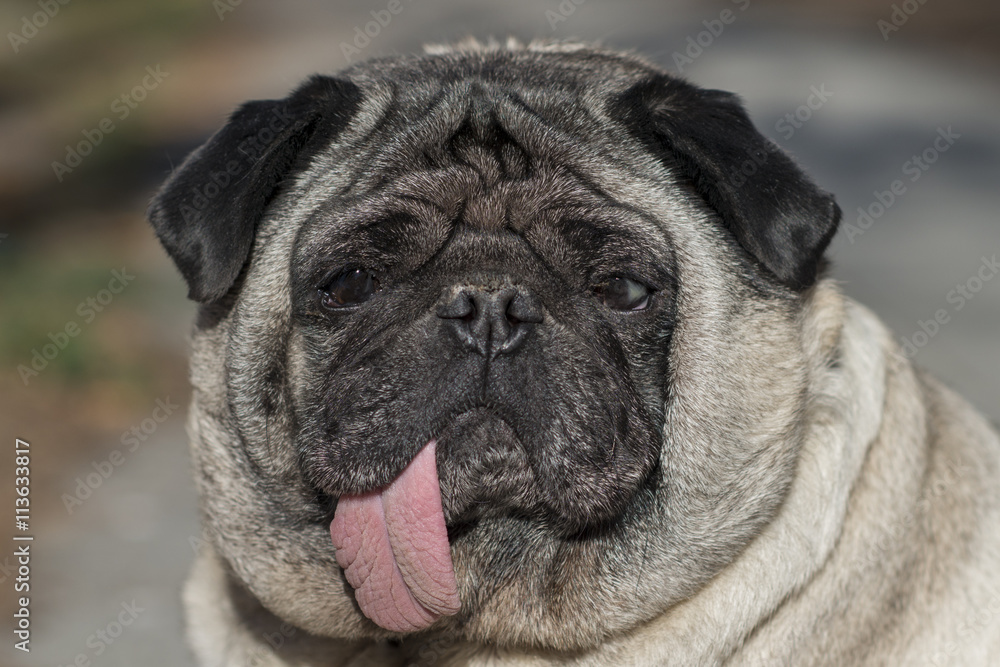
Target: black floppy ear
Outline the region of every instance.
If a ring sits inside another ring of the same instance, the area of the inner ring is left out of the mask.
[[[740,244],[784,285],[801,291],[814,283],[823,254],[835,232],[842,213],[831,195],[819,189],[785,153],[756,130],[736,96],[728,92],[702,89],[663,74],[637,84],[613,100],[611,110],[652,152],[684,176],[734,235]]]
[[[237,109],[224,127],[190,155],[172,175],[152,201],[147,214],[160,240],[187,282],[191,299],[201,302],[211,302],[224,296],[236,280],[249,255],[259,220],[283,179],[302,166],[311,153],[328,144],[349,121],[360,101],[360,90],[351,82],[315,75],[286,99],[248,102]]]

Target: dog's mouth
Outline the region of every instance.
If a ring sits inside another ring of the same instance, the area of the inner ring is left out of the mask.
[[[404,469],[386,485],[360,493],[338,496],[329,530],[338,561],[355,593],[356,600],[363,614],[382,628],[396,632],[412,632],[426,628],[442,616],[453,615],[461,609],[450,549],[450,533],[461,532],[474,523],[483,511],[502,511],[516,496],[506,484],[500,482],[495,470],[527,469],[526,463],[513,455],[521,450],[513,429],[493,411],[480,406],[474,406],[448,418],[438,435],[431,437]],[[514,477],[520,486],[527,486],[522,474]],[[447,463],[438,474],[438,456]]]
[[[330,531],[338,563],[343,569],[363,613],[380,627],[397,632],[410,632],[426,628],[441,616],[454,614],[461,609],[443,510],[436,461],[436,440],[431,439],[397,478],[384,488],[358,495],[342,495],[338,501]]]
[[[565,478],[552,483],[548,477],[539,478],[538,468],[548,462],[535,460],[510,418],[493,407],[475,406],[449,418],[443,426],[435,424],[434,433],[395,477],[375,488],[356,487],[328,498],[336,498],[332,513],[325,514],[337,560],[354,592],[360,611],[375,624],[389,631],[403,633],[423,630],[442,617],[459,613],[461,606],[451,552],[452,540],[466,538],[483,521],[512,519],[542,521],[547,529],[566,538],[597,531],[614,520],[652,471],[636,470],[635,479],[615,479],[616,468],[610,464],[601,468],[606,494],[584,494],[574,486],[576,469],[568,470]],[[621,494],[622,501],[607,511],[600,504],[611,493]],[[562,491],[567,508],[553,504],[554,487]]]

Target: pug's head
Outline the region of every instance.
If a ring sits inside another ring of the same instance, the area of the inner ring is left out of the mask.
[[[580,648],[651,617],[690,594],[734,557],[771,517],[788,487],[801,434],[806,374],[799,315],[840,215],[834,203],[755,130],[733,95],[696,88],[629,56],[568,46],[537,46],[524,49],[480,49],[378,60],[310,81],[283,100],[248,103],[174,174],[149,209],[153,225],[202,307],[195,339],[193,425],[206,531],[239,580],[271,611],[317,634],[354,639],[430,629],[495,642]]]

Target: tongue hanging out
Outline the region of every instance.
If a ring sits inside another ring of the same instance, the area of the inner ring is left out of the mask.
[[[395,480],[383,489],[356,496],[344,495],[339,500],[330,529],[338,564],[344,569],[347,580],[355,590],[356,599],[363,613],[376,624],[390,631],[409,632],[426,628],[440,616],[455,614],[460,606],[442,507],[435,455],[436,441],[431,440]]]

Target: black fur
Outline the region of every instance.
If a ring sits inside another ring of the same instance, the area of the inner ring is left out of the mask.
[[[744,248],[786,286],[800,291],[815,283],[822,255],[837,229],[841,213],[832,196],[818,188],[787,155],[757,131],[734,93],[701,89],[678,79],[661,74],[635,85],[611,102],[610,113],[625,122],[634,136],[688,180]]]
[[[228,123],[205,144],[191,155],[172,176],[151,203],[148,214],[158,236],[188,284],[190,298],[200,302],[212,302],[224,296],[236,280],[250,253],[258,222],[282,181],[295,172],[297,165],[303,165],[314,151],[325,146],[349,121],[360,99],[360,91],[351,82],[315,75],[286,99],[248,102],[233,113]]]

